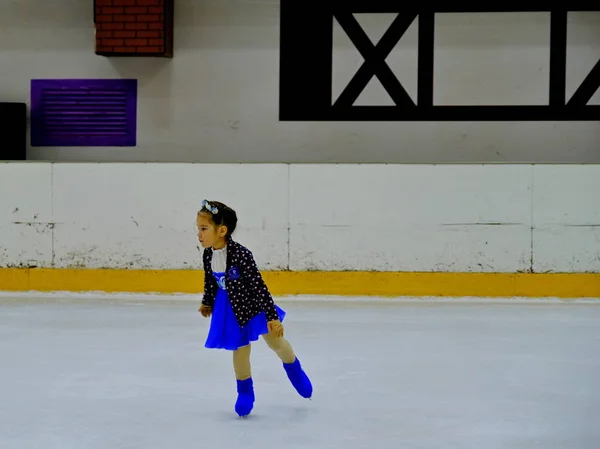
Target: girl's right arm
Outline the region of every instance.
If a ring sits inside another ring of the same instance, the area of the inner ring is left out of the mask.
[[[209,267],[211,262],[208,253],[206,249],[203,255],[204,277],[204,293],[202,303],[205,306],[212,307],[214,304],[216,293],[216,283],[214,279],[210,274]]]

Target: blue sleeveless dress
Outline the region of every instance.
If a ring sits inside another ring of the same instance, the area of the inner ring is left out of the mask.
[[[240,328],[232,308],[225,286],[225,273],[214,273],[218,287],[212,311],[210,327],[205,344],[206,348],[216,349],[235,350],[259,339],[260,335],[268,333],[267,319],[265,313],[262,312],[251,319],[244,327]],[[280,321],[283,322],[286,312],[276,305]]]

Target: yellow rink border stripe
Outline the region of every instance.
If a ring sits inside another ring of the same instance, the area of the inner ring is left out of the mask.
[[[547,297],[570,298],[600,298],[600,273],[580,274],[461,273],[365,272],[309,272],[265,271],[263,275],[272,293],[277,296],[290,295],[316,295],[373,296],[391,297],[398,296],[443,296],[456,297],[469,296],[492,297]],[[128,270],[106,269],[34,269],[4,268],[0,271],[0,291],[36,291],[45,292],[56,291],[87,292],[91,291],[145,293],[203,293],[203,272],[194,270]]]

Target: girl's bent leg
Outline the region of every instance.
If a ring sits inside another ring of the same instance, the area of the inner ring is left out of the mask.
[[[311,398],[313,391],[312,383],[304,371],[289,342],[283,337],[276,338],[269,334],[265,334],[263,337],[268,346],[276,353],[283,363],[283,366],[290,381],[298,393],[305,398]]]

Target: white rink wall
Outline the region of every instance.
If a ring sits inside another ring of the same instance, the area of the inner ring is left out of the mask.
[[[600,165],[352,165],[236,164],[64,163],[0,163],[0,267],[60,267],[150,269],[197,269],[202,265],[195,234],[195,214],[203,198],[222,200],[236,209],[240,220],[235,239],[251,248],[261,269],[480,272],[600,272]]]

